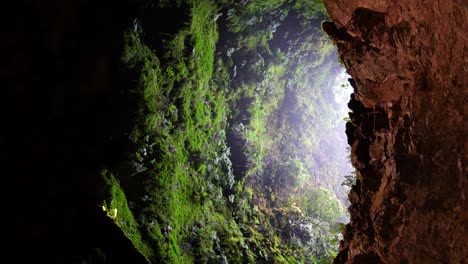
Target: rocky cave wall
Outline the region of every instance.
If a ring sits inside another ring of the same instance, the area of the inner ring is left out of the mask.
[[[346,126],[348,142],[352,147],[352,161],[357,171],[357,182],[349,194],[351,220],[343,232],[344,240],[340,244],[340,251],[334,263],[464,263],[468,257],[466,230],[468,226],[468,204],[465,199],[467,195],[467,173],[466,166],[468,143],[466,139],[467,130],[464,118],[468,108],[466,103],[467,85],[467,1],[404,0],[400,1],[380,0],[324,0],[332,21],[323,25],[324,29],[338,46],[340,56],[348,72],[353,77],[350,81],[355,90],[349,103],[351,121]]]

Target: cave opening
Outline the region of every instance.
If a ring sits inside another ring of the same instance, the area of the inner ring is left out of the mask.
[[[322,1],[281,1],[221,4],[215,8],[202,0],[203,3],[186,3],[180,10],[185,22],[171,25],[170,30],[156,30],[165,24],[148,24],[167,10],[177,13],[177,4],[164,4],[160,12],[154,5],[146,12],[142,9],[125,34],[122,64],[137,82],[127,94],[140,104],[132,119],[133,126],[126,133],[133,146],[124,165],[101,173],[107,186],[114,192],[107,197],[103,205],[108,217],[119,223],[122,229],[135,237],[141,236],[142,245],[156,243],[158,248],[146,247],[142,253],[149,259],[154,258],[174,262],[190,260],[258,263],[271,261],[328,262],[336,255],[343,226],[349,221],[347,192],[355,182],[345,131],[348,112],[347,104],[352,90],[348,83],[349,76],[339,63],[336,48],[320,26],[328,17]],[[122,217],[116,212],[130,212],[134,217]],[[177,247],[180,253],[168,253],[169,247]]]
[[[466,136],[466,7],[457,1],[412,0],[392,1],[326,1],[330,18],[321,0],[184,0],[92,1],[71,0],[60,1],[9,1],[4,34],[3,101],[2,158],[7,189],[13,191],[6,204],[5,217],[12,220],[6,231],[11,238],[7,252],[15,262],[56,263],[332,263],[463,263],[468,258],[466,228],[467,219]],[[339,45],[340,63],[335,48],[322,29]],[[350,88],[341,63],[354,78],[349,80]],[[352,169],[347,145],[352,146]]]
[[[353,90],[348,84],[348,76],[339,61],[336,47],[322,29],[322,22],[329,19],[322,1],[253,1],[235,2],[202,0],[192,1],[176,2],[162,1],[157,4],[142,4],[127,22],[127,26],[121,36],[122,48],[115,82],[120,84],[112,96],[118,99],[100,107],[112,106],[113,120],[119,120],[120,126],[114,130],[104,130],[95,141],[101,142],[99,152],[107,157],[94,163],[99,178],[97,207],[104,218],[100,223],[112,233],[116,226],[122,231],[122,246],[133,244],[132,252],[151,263],[329,263],[337,254],[341,232],[348,220],[348,188],[355,183],[345,131],[348,112],[347,103]],[[118,254],[102,239],[103,245],[84,250],[84,258],[94,260],[107,254]],[[104,116],[98,116],[95,123],[104,126]],[[99,155],[91,149],[86,152],[97,160]]]

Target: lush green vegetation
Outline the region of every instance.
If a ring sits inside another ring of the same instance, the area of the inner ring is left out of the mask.
[[[109,196],[102,206],[139,251],[152,263],[328,263],[334,257],[339,237],[340,221],[345,221],[346,190],[341,184],[347,157],[333,157],[333,148],[337,148],[336,128],[342,118],[336,110],[329,75],[337,72],[333,47],[320,28],[320,22],[327,17],[321,1],[263,0],[234,3],[208,0],[188,0],[175,3],[159,2],[150,9],[179,10],[184,22],[167,32],[153,32],[145,14],[135,20],[126,33],[122,58],[123,72],[133,84],[126,92],[137,105],[128,135],[131,146],[126,163],[102,172]]]

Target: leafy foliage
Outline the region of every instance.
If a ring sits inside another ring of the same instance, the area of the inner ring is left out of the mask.
[[[122,58],[123,70],[135,84],[125,92],[139,105],[127,136],[130,146],[127,163],[103,172],[109,197],[102,203],[109,213],[116,207],[120,213],[113,218],[150,262],[180,263],[327,263],[334,257],[339,237],[339,221],[344,218],[345,187],[341,186],[342,159],[331,156],[333,148],[340,147],[323,138],[335,138],[335,130],[342,118],[336,111],[329,73],[336,72],[334,48],[320,29],[320,21],[327,16],[322,1],[290,0],[265,0],[232,2],[204,0],[188,0],[172,3],[165,1],[149,4],[126,33]],[[183,23],[165,33],[156,32],[150,18],[157,12],[173,10],[174,6],[184,11]]]

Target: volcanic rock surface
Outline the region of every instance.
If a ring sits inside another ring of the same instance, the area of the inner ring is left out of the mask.
[[[466,99],[467,91],[467,1],[404,0],[400,1],[372,0],[324,0],[332,20],[322,26],[337,45],[342,60],[352,78],[350,82],[354,88],[349,104],[351,121],[346,126],[348,142],[352,147],[352,161],[357,171],[357,182],[349,194],[351,220],[343,232],[344,239],[334,263],[465,263],[468,258],[468,219],[466,153],[468,147],[465,117],[468,107]]]

